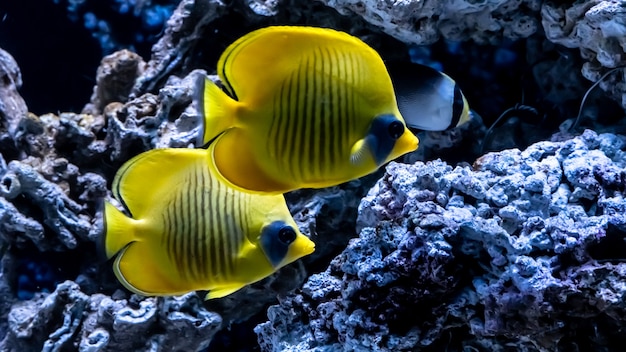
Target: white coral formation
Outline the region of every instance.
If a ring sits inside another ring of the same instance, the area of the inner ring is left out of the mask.
[[[582,68],[582,73],[584,77],[592,81],[598,81],[606,70],[626,65],[626,9],[622,1],[596,1],[577,2],[569,6],[547,3],[543,5],[541,11],[542,23],[547,38],[553,42],[571,48],[579,48],[582,56],[586,61]],[[608,78],[600,86],[626,108],[626,87],[624,76],[626,71],[622,70],[606,77]]]
[[[540,0],[491,0],[487,1],[455,0],[450,1],[428,0],[386,0],[382,1],[374,0],[320,0],[327,5],[336,9],[344,15],[355,14],[361,16],[368,22],[382,28],[384,32],[406,43],[421,44],[432,44],[442,36],[447,39],[459,41],[470,39],[480,43],[496,43],[503,37],[514,39],[529,37],[539,29],[538,13],[540,9]]]
[[[626,8],[620,0],[601,1],[595,0],[577,1],[572,4],[565,4],[561,2],[542,2],[538,0],[487,0],[483,1],[461,0],[440,1],[435,0],[319,0],[345,15],[358,15],[368,22],[379,27],[386,33],[406,43],[424,45],[432,44],[441,38],[454,41],[471,40],[481,44],[496,44],[504,38],[517,39],[528,37],[543,30],[547,39],[554,43],[570,48],[579,48],[585,61],[582,67],[584,77],[595,82],[609,69],[626,65]],[[601,87],[626,108],[626,87],[623,70],[620,75],[616,73],[607,78]]]

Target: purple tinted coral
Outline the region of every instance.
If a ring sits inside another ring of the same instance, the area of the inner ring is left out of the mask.
[[[256,327],[262,350],[353,350],[360,351],[502,349],[513,343],[522,351],[566,350],[574,346],[607,347],[619,339],[619,331],[597,330],[600,325],[617,327],[626,322],[617,312],[622,311],[626,290],[620,283],[626,270],[619,258],[626,258],[624,213],[615,210],[625,208],[622,164],[626,161],[620,148],[610,147],[624,140],[617,136],[586,131],[583,135],[568,141],[538,143],[523,151],[514,150],[487,154],[473,165],[453,168],[439,161],[409,165],[390,163],[386,173],[361,202],[357,223],[360,233],[324,272],[310,277],[300,294],[288,296],[270,310],[269,321]],[[580,336],[594,330],[605,340],[589,341]],[[572,311],[586,315],[585,321],[570,325]],[[576,189],[586,190],[583,198],[574,194]],[[451,200],[446,204],[436,203],[442,198]],[[307,337],[298,340],[294,334]]]

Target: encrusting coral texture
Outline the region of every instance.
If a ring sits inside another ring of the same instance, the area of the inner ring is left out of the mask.
[[[513,150],[486,154],[473,165],[452,167],[440,161],[388,165],[386,173],[361,202],[357,226],[361,232],[324,272],[311,276],[304,285],[301,293],[284,297],[268,311],[269,321],[255,328],[264,351],[340,350],[344,351],[457,350],[482,350],[505,351],[508,344],[520,351],[600,350],[619,342],[624,318],[626,244],[625,189],[626,137],[587,131],[583,135],[569,140],[540,142],[523,151]]]
[[[530,36],[523,49],[535,59],[532,69],[542,97],[555,105],[575,100],[576,110],[586,87],[578,72],[595,82],[608,69],[624,65],[624,10],[617,1],[579,1],[569,4],[529,0],[475,1],[379,1],[327,0],[257,1],[181,0],[147,59],[127,49],[105,55],[97,71],[92,96],[80,113],[67,112],[33,115],[18,92],[22,84],[20,69],[9,53],[0,51],[0,351],[214,351],[237,339],[250,350],[281,351],[525,351],[620,350],[623,335],[626,268],[625,186],[626,138],[614,133],[555,134],[550,141],[483,155],[471,165],[427,159],[461,157],[456,152],[478,151],[485,128],[478,119],[463,128],[421,138],[420,149],[400,163],[392,163],[371,175],[339,186],[318,190],[299,190],[285,195],[287,203],[300,229],[317,243],[314,254],[225,298],[205,302],[203,292],[168,298],[142,297],[123,290],[111,271],[111,263],[95,256],[103,226],[101,200],[108,196],[115,171],[132,156],[153,148],[194,146],[200,123],[192,92],[198,75],[212,73],[220,52],[247,31],[271,24],[304,24],[331,27],[359,36],[388,58],[409,58],[407,44],[431,44],[440,39],[492,44]],[[510,45],[506,50],[467,49],[447,42],[457,60],[483,60],[487,51],[507,68],[518,65],[523,54]],[[606,77],[601,87],[624,107],[623,70]],[[131,11],[167,9],[167,2],[116,1],[119,11]],[[109,50],[117,41],[105,38],[107,24],[96,17],[97,27],[89,28]],[[496,74],[472,64],[471,74],[492,82]],[[68,13],[86,15],[80,1],[69,1]],[[500,97],[486,96],[485,102],[469,101],[471,106],[490,106]],[[238,323],[247,324],[246,339],[239,338]],[[582,60],[565,49],[554,44],[580,50]],[[482,92],[478,84],[463,90]],[[163,23],[163,12],[150,15]],[[218,339],[223,346],[211,346]]]
[[[450,1],[416,0],[386,2],[362,0],[321,0],[326,4],[337,9],[340,13],[362,17],[366,21],[382,28],[384,32],[406,43],[425,45],[434,43],[442,37],[452,41],[461,41],[470,40],[480,43],[498,44],[504,39],[526,38],[542,30],[549,41],[570,48],[578,48],[585,62],[582,68],[583,75],[588,79],[595,82],[609,69],[626,65],[624,54],[626,46],[626,18],[622,2],[617,0],[603,1],[599,0],[577,1],[570,4],[559,2],[544,2],[537,0],[511,0],[481,1],[455,0]],[[626,109],[626,85],[622,75],[615,74],[616,77],[610,77],[600,86],[606,91]]]

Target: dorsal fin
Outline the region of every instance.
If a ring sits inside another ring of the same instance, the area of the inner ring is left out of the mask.
[[[206,162],[207,152],[201,149],[172,148],[168,149],[155,149],[142,153],[125,163],[118,171],[113,181],[112,188],[113,194],[124,206],[134,219],[140,219],[155,203],[160,201],[165,193],[169,191],[180,182],[179,178],[185,176],[187,168],[198,162]]]
[[[279,79],[286,77],[300,65],[303,58],[312,56],[314,52],[320,48],[331,48],[335,50],[379,56],[376,52],[359,39],[343,32],[325,28],[289,26],[271,26],[254,31],[240,38],[228,47],[219,59],[217,70],[221,80],[231,95],[237,100],[253,105],[258,101],[266,100],[266,94],[273,94],[273,90],[278,89]]]

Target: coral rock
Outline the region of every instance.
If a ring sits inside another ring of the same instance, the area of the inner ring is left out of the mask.
[[[38,351],[73,350],[80,346],[80,350],[89,351],[121,351],[152,350],[156,348],[163,351],[176,350],[198,351],[207,347],[213,336],[221,326],[221,318],[216,314],[208,311],[202,307],[202,302],[196,294],[160,299],[154,298],[123,300],[115,300],[101,294],[89,295],[82,292],[76,282],[66,281],[57,286],[54,292],[45,297],[41,296],[36,299],[15,304],[9,314],[9,332],[2,344],[3,350],[22,351]]]
[[[13,132],[16,128],[17,122],[26,117],[27,111],[27,107],[22,97],[19,95],[18,90],[22,84],[21,72],[16,62],[12,56],[4,50],[0,49],[0,122],[9,132]]]
[[[90,103],[83,111],[83,113],[97,114],[101,112],[107,104],[114,102],[119,102],[123,103],[127,101],[132,88],[137,78],[142,75],[146,64],[140,56],[128,50],[121,50],[103,58],[97,71],[96,78],[96,85],[93,92]]]
[[[451,167],[440,161],[409,165],[390,163],[386,174],[361,202],[357,224],[360,233],[324,272],[310,277],[300,293],[287,296],[268,310],[269,321],[256,327],[260,345],[264,351],[330,350],[372,351],[467,349],[506,350],[507,343],[514,343],[519,351],[537,351],[586,345],[595,350],[605,349],[620,341],[619,327],[626,323],[623,316],[626,289],[622,283],[626,272],[624,236],[626,228],[623,167],[626,157],[622,150],[626,144],[626,137],[587,131],[583,135],[567,141],[536,143],[524,151],[512,150],[488,154],[477,161],[473,169],[467,166]],[[568,325],[573,315],[586,317],[583,321]],[[598,339],[588,340],[585,336],[593,332]]]

